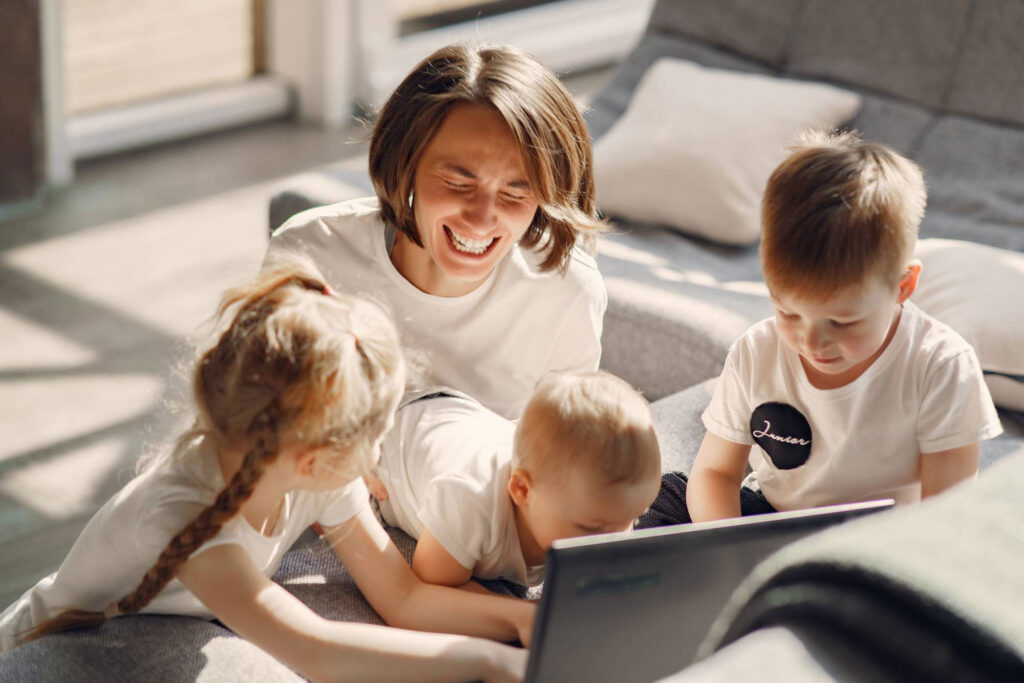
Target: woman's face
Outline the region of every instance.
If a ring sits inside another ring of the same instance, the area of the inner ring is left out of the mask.
[[[498,113],[489,106],[461,103],[452,107],[434,136],[425,148],[415,169],[413,209],[417,227],[424,245],[422,250],[400,233],[392,252],[392,260],[402,274],[422,291],[439,296],[460,296],[473,290],[481,284],[530,226],[538,207],[529,185],[520,152],[512,133]]]

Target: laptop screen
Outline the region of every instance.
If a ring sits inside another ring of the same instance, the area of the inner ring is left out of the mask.
[[[831,525],[893,506],[891,500],[829,507],[556,541],[547,556],[545,583],[537,615],[526,680],[537,683],[576,681],[620,683],[653,681],[687,667],[694,659],[697,649],[729,597],[756,564],[782,546]]]

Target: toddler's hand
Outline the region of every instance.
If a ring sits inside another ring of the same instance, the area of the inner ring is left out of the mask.
[[[531,642],[535,616],[536,612],[536,604],[532,601],[524,600],[520,603],[522,608],[516,618],[516,628],[519,639],[524,648],[528,648]]]

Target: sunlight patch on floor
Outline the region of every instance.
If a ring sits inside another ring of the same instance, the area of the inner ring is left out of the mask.
[[[0,372],[17,370],[22,371],[40,368],[64,368],[73,367],[97,360],[99,356],[96,351],[72,341],[58,331],[34,323],[19,316],[7,309],[0,307],[0,329],[3,333],[0,337]]]
[[[0,476],[0,492],[25,507],[52,520],[65,519],[92,512],[97,506],[97,495],[108,496],[110,491],[97,491],[113,479],[120,487],[133,476],[134,453],[125,464],[126,439],[120,438],[108,438],[39,462],[32,463]]]
[[[104,374],[11,381],[2,383],[4,409],[0,413],[0,462],[35,451],[56,446],[68,440],[88,435],[139,416],[152,409],[163,389],[163,381],[157,376],[145,374]]]
[[[210,317],[223,290],[256,273],[267,245],[266,208],[274,183],[264,183],[165,208],[13,249],[3,254],[2,262],[62,289],[72,295],[109,308],[176,337],[188,336]]]

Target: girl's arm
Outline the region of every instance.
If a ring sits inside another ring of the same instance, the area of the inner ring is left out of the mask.
[[[367,624],[335,622],[320,617],[282,587],[260,573],[241,546],[231,544],[213,547],[189,559],[178,572],[177,578],[226,625],[302,675],[314,681],[406,681],[410,680],[459,681],[482,677],[492,681],[518,681],[523,677],[526,661],[525,651],[485,640],[460,636],[421,633]]]
[[[367,506],[351,520],[326,530],[325,536],[368,601],[388,624],[411,629],[466,634],[504,641],[519,640],[527,646],[531,635],[535,606],[527,601],[493,594],[487,595],[426,583],[417,577]]]
[[[922,454],[920,458],[921,480],[921,493],[922,499],[937,494],[962,481],[976,476],[978,472],[980,447],[978,441],[965,446],[938,452]]]
[[[741,486],[750,449],[749,445],[736,443],[720,437],[708,431],[705,435],[695,460],[686,489],[686,505],[691,518],[695,522],[706,521],[740,516],[739,490]]]

